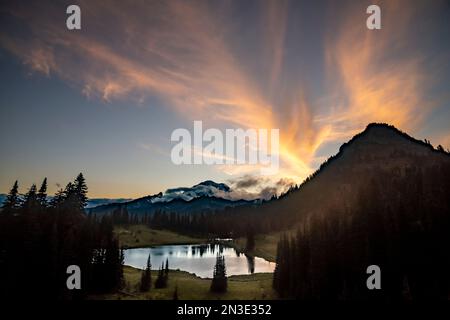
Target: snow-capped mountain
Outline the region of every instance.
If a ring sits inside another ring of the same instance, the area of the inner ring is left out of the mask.
[[[118,209],[122,208],[126,208],[130,214],[151,214],[159,211],[181,213],[197,213],[201,212],[222,210],[228,207],[235,207],[245,205],[249,205],[260,202],[260,199],[252,200],[232,199],[230,195],[232,191],[230,187],[223,183],[218,183],[208,180],[190,187],[183,187],[167,189],[164,193],[160,193],[121,203],[115,203],[102,205],[92,208],[88,208],[87,212],[93,214],[109,214]]]

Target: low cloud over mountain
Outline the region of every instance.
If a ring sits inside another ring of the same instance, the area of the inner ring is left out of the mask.
[[[223,183],[217,183],[211,180],[207,180],[191,187],[180,187],[176,188],[168,189],[163,193],[158,194],[157,196],[152,199],[152,203],[163,202],[169,202],[176,199],[181,199],[185,201],[190,201],[196,198],[205,196],[209,197],[228,198],[223,195],[231,192],[230,187]]]
[[[181,187],[168,189],[163,193],[157,195],[151,199],[151,203],[168,202],[177,199],[188,201],[202,197],[215,197],[233,201],[240,200],[268,200],[274,195],[278,195],[287,191],[295,182],[289,179],[281,179],[274,184],[268,179],[261,177],[247,175],[234,180],[229,180],[227,184],[223,183],[219,183],[209,180],[202,182],[191,187]]]

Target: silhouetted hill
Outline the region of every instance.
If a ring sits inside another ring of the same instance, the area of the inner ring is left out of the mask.
[[[448,300],[450,289],[450,252],[447,247],[450,240],[450,155],[441,148],[435,149],[427,142],[419,141],[389,125],[381,124],[370,124],[366,129],[341,147],[339,153],[330,159],[300,187],[281,198],[264,205],[252,215],[261,214],[278,230],[297,228],[297,236],[281,239],[278,248],[278,266],[274,276],[274,286],[282,297],[305,299],[375,299],[379,300],[436,299]],[[381,269],[381,290],[368,290],[366,283],[367,277],[366,268],[374,264]]]
[[[264,204],[264,210],[289,211],[293,217],[311,213],[321,214],[331,209],[350,207],[355,202],[361,189],[373,178],[385,174],[391,176],[404,177],[412,170],[423,171],[430,168],[450,165],[450,157],[448,153],[434,149],[431,144],[413,138],[390,125],[372,123],[362,132],[353,137],[349,142],[343,144],[336,155],[331,157],[314,173],[299,186],[277,200]],[[432,179],[426,183],[433,183]]]

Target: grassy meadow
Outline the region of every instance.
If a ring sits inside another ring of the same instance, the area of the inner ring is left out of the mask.
[[[116,293],[103,295],[94,295],[89,298],[97,300],[171,300],[174,296],[175,288],[177,288],[179,300],[233,300],[276,299],[276,294],[272,288],[272,273],[262,273],[250,275],[230,276],[228,279],[228,289],[226,293],[222,294],[211,293],[209,290],[211,283],[211,279],[203,279],[189,273],[183,271],[171,270],[169,274],[168,288],[156,289],[153,286],[149,292],[139,292],[139,284],[142,271],[133,267],[125,266],[124,269],[125,287]],[[152,282],[154,282],[157,276],[157,271],[152,271]]]
[[[179,234],[171,231],[151,229],[147,226],[143,225],[131,225],[129,226],[117,226],[114,231],[119,239],[120,245],[126,248],[130,248],[147,247],[161,245],[192,244],[204,243],[208,240],[199,238],[195,238]]]

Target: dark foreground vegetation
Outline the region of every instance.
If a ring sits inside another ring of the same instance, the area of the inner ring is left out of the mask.
[[[446,167],[422,171],[413,169],[401,177],[390,174],[380,174],[367,180],[367,186],[360,191],[356,206],[332,209],[323,216],[311,216],[301,221],[296,236],[282,238],[278,245],[277,266],[274,275],[274,288],[285,298],[310,299],[376,299],[389,300],[448,299],[450,291],[450,251],[448,247],[450,240],[450,169]],[[366,286],[366,267],[374,264],[381,268],[381,290],[368,290]]]
[[[47,183],[46,178],[38,191],[34,184],[23,198],[19,196],[17,181],[14,185],[2,207],[0,214],[0,268],[1,272],[0,287],[2,296],[11,299],[22,299],[25,291],[30,299],[81,299],[92,293],[102,293],[114,291],[122,286],[123,277],[122,270],[123,256],[113,232],[113,223],[107,217],[97,220],[84,214],[84,209],[87,199],[87,187],[83,176],[81,173],[73,183],[69,183],[65,189],[59,192],[47,203]],[[81,290],[67,290],[66,281],[69,276],[66,272],[68,265],[78,265],[81,270]]]
[[[218,254],[216,258],[216,263],[214,268],[213,277],[210,288],[211,292],[220,293],[225,293],[227,290],[227,284],[228,286],[226,272],[225,257],[221,255]]]

